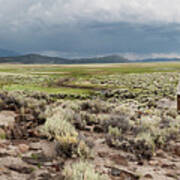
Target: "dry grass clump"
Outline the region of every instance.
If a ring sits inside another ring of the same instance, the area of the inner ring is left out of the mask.
[[[79,161],[81,162],[76,162],[71,165],[67,165],[64,170],[63,173],[65,177],[65,180],[106,180],[110,179],[108,177],[104,175],[100,175],[99,173],[95,171],[94,166],[90,163],[86,161]]]

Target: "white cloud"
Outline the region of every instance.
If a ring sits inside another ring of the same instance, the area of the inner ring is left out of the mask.
[[[28,25],[28,27],[35,25],[41,22],[51,27],[51,25],[59,25],[63,24],[85,22],[94,21],[110,23],[113,22],[129,22],[146,24],[149,23],[180,23],[180,11],[179,0],[37,0],[27,0],[29,1],[21,0],[0,0],[0,28],[4,27],[8,27],[12,30],[15,31],[23,27]]]
[[[53,57],[58,57],[73,58],[77,58],[90,57],[90,58],[94,57],[98,57],[109,56],[113,54],[115,54],[126,58],[133,61],[134,60],[141,60],[145,59],[166,58],[180,58],[180,53],[174,53],[176,52],[170,53],[149,53],[145,54],[131,53],[130,52],[124,53],[109,53],[97,55],[85,56],[79,54],[74,52],[71,53],[67,52],[55,51],[51,50],[53,51],[46,51],[36,52],[42,55],[45,55]]]
[[[39,54],[48,56],[53,57],[70,58],[79,58],[80,57],[78,53],[72,52],[73,53],[59,51],[51,50],[47,51],[45,51],[35,52]]]
[[[121,56],[125,57],[130,60],[140,60],[152,58],[152,59],[159,58],[180,58],[180,54],[178,53],[153,53],[145,54],[129,53],[124,53],[119,55],[123,55]]]

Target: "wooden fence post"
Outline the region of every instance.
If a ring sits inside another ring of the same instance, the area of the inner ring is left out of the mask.
[[[180,81],[177,88],[177,110],[180,114]]]

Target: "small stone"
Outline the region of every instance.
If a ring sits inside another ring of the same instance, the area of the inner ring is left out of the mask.
[[[94,132],[100,133],[104,132],[104,131],[103,127],[96,125],[94,128]]]
[[[0,147],[0,158],[3,157],[5,157],[9,155],[10,154],[8,154],[6,149],[1,149]]]
[[[120,176],[121,174],[121,170],[117,168],[112,168],[111,171],[111,175],[114,176]]]
[[[159,157],[166,158],[166,156],[164,152],[165,151],[159,150],[156,152],[156,155]]]
[[[140,177],[132,172],[122,169],[112,167],[111,170],[111,175],[114,176],[118,176],[120,180],[121,179],[128,179],[135,180],[139,180]]]
[[[52,179],[52,177],[49,173],[48,170],[38,169],[37,169],[31,173],[27,179],[28,180],[33,180],[31,179],[37,180],[35,179],[42,180],[47,180]]]
[[[31,157],[23,157],[22,160],[27,163],[33,165],[35,165],[44,164],[44,163],[52,161],[52,158],[48,157],[42,153],[35,153],[37,154],[32,154]]]
[[[176,144],[178,145],[175,145],[174,149],[174,153],[178,156],[180,156],[180,144]]]
[[[149,160],[149,165],[153,166],[157,166],[159,163],[156,161],[151,160],[150,162]]]
[[[111,160],[115,162],[116,164],[124,166],[128,166],[128,162],[127,159],[119,154],[114,154],[116,155],[112,155],[110,156]]]
[[[173,171],[168,171],[165,175],[172,178],[177,179],[178,178],[175,172]]]
[[[149,179],[153,179],[153,176],[150,174],[145,174],[144,177]]]
[[[100,151],[102,152],[98,152],[98,155],[102,158],[104,158],[108,156],[108,152]]]
[[[166,163],[162,164],[161,168],[162,166],[162,168],[171,169],[176,169],[177,168],[176,164],[171,164]]]
[[[20,144],[18,147],[18,148],[21,153],[25,153],[28,152],[29,148],[29,146],[25,144]]]
[[[59,175],[55,175],[57,176],[53,177],[53,180],[65,180],[65,177],[61,174]]]
[[[9,169],[15,171],[20,172],[18,173],[28,174],[32,173],[34,169],[31,167],[24,165],[16,164],[12,164],[8,166]]]
[[[43,143],[42,150],[43,153],[46,157],[51,159],[52,157],[52,159],[56,157],[57,156],[56,147],[56,143],[52,142],[45,142],[47,143]]]
[[[3,128],[8,127],[11,123],[11,125],[14,124],[15,119],[16,115],[13,111],[1,111],[0,114],[0,127]]]
[[[38,142],[34,142],[36,143],[30,143],[29,146],[30,151],[31,150],[36,150],[34,151],[38,150],[41,150],[42,148],[42,144]]]

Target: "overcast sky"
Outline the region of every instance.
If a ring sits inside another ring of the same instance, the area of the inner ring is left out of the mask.
[[[88,56],[108,54],[123,54],[132,58],[149,57],[147,56],[158,57],[165,56],[169,57],[180,56],[180,0],[0,0],[0,48],[14,50],[21,53],[38,52],[54,56],[60,56],[69,57]]]

